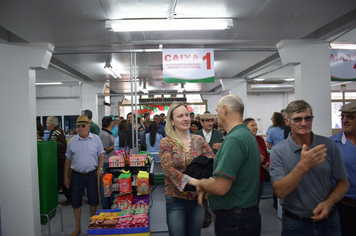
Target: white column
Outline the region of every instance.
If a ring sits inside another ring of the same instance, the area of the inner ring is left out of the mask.
[[[37,44],[0,44],[0,93],[1,99],[0,108],[1,112],[0,121],[2,125],[1,131],[3,137],[0,143],[1,156],[0,161],[0,184],[1,188],[0,195],[2,232],[4,236],[17,235],[41,235],[39,203],[38,171],[37,158],[36,123],[35,69],[47,69],[54,47],[48,43],[41,43]]]
[[[101,127],[101,118],[99,118],[104,116],[104,114],[99,115],[98,104],[102,105],[104,99],[98,99],[97,94],[101,94],[103,90],[103,87],[104,83],[102,82],[93,82],[91,83],[83,83],[82,86],[81,98],[82,106],[81,106],[83,111],[84,110],[88,109],[92,111],[93,115],[92,120]],[[79,113],[80,114],[81,110]]]
[[[283,64],[292,63],[297,63],[294,67],[295,83],[295,99],[298,100],[302,99],[309,103],[313,109],[313,114],[315,117],[313,123],[313,132],[325,136],[331,136],[331,94],[330,63],[329,59],[330,53],[329,45],[326,41],[304,40],[283,40],[277,44],[280,56],[282,60]]]
[[[248,113],[247,100],[247,90],[246,83],[245,79],[241,78],[235,78],[231,79],[222,79],[220,80],[223,90],[230,90],[230,94],[234,94],[240,97],[242,100],[244,104],[244,118],[247,117]]]

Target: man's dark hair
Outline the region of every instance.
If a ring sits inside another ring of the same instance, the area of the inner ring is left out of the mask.
[[[87,118],[91,120],[92,118],[92,111],[91,111],[87,109],[88,110],[83,110],[83,115],[89,117]]]

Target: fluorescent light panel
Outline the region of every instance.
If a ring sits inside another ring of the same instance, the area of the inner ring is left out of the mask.
[[[331,49],[341,49],[356,50],[356,44],[348,43],[331,43],[330,45]]]
[[[142,31],[161,31],[184,30],[222,30],[233,27],[233,22],[231,18],[220,18],[218,19],[175,19],[171,20],[165,19],[151,19],[139,20],[141,19],[133,20],[106,20],[105,25],[106,29],[117,32]]]
[[[116,72],[115,71],[112,67],[106,66],[108,67],[104,67],[115,79],[119,77],[120,78],[122,78],[120,74]]]
[[[295,81],[295,79],[293,78],[289,78],[285,79],[285,81]]]
[[[40,83],[35,83],[35,85],[59,85],[64,83],[61,82],[46,82],[42,83],[38,82]]]

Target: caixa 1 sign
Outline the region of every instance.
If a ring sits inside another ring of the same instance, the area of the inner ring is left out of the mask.
[[[163,49],[162,53],[163,63],[163,83],[181,83],[185,82],[196,83],[205,83],[214,82],[214,53],[213,49]]]

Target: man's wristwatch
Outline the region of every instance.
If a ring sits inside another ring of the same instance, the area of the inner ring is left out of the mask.
[[[103,171],[103,168],[99,168],[99,170]]]

